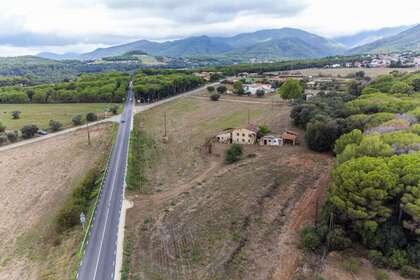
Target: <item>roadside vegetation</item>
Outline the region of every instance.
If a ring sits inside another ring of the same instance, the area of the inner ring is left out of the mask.
[[[420,116],[420,73],[403,74],[395,72],[389,75],[382,76],[363,86],[362,90],[353,93],[349,87],[349,92],[317,97],[294,108],[291,115],[297,125],[306,128],[305,138],[309,147],[317,151],[334,151],[337,163],[332,173],[332,178],[322,216],[317,227],[306,228],[300,235],[305,249],[318,252],[340,250],[352,247],[357,243],[366,248],[365,256],[377,267],[399,270],[402,277],[419,278],[420,274]]]
[[[148,103],[169,97],[194,89],[204,84],[204,80],[201,78],[188,73],[170,70],[144,70],[138,72],[133,78],[135,98],[143,103]]]

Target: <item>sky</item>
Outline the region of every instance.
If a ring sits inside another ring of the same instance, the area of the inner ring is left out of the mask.
[[[420,0],[289,0],[164,0],[4,0],[0,0],[0,56],[13,56],[31,54],[47,51],[59,53],[70,52],[84,52],[91,51],[99,47],[106,47],[142,39],[160,41],[177,39],[195,35],[224,36],[270,28],[292,27],[299,28],[330,38],[336,36],[352,34],[360,31],[420,23]]]

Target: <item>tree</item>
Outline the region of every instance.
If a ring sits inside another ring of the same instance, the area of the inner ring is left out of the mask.
[[[265,91],[262,89],[258,89],[256,92],[256,96],[259,97],[263,97],[265,95]]]
[[[339,154],[342,153],[347,145],[354,144],[359,145],[362,140],[363,136],[362,132],[360,130],[356,129],[348,133],[343,135],[335,142],[334,151],[335,154]]]
[[[307,250],[314,251],[320,247],[321,243],[321,239],[315,227],[309,226],[305,226],[300,233],[300,238],[303,248]]]
[[[332,173],[332,183],[329,190],[328,199],[333,205],[348,221],[348,225],[353,227],[363,238],[376,232],[379,224],[384,222],[391,216],[392,208],[388,205],[392,198],[392,191],[397,182],[397,177],[388,166],[385,159],[381,158],[366,157],[362,157],[347,161],[334,169]]]
[[[49,126],[51,131],[55,132],[59,131],[62,127],[63,126],[59,121],[51,120],[49,122]]]
[[[96,114],[92,112],[90,112],[86,114],[86,121],[91,122],[97,121],[98,118]]]
[[[26,94],[30,102],[32,102],[32,99],[35,93],[34,90],[30,89],[26,91]]]
[[[242,146],[238,144],[232,144],[225,152],[225,162],[229,164],[231,164],[240,160],[243,154]]]
[[[221,85],[216,88],[218,89],[216,89],[219,94],[225,94],[227,91],[227,87],[223,85]]]
[[[355,78],[359,80],[364,79],[365,76],[365,72],[363,71],[357,71],[355,74]]]
[[[268,127],[264,125],[260,125],[259,127],[258,125],[258,138],[260,138],[270,133],[271,131]]]
[[[30,125],[26,125],[21,129],[22,137],[25,139],[32,138],[38,131],[39,130],[37,126],[32,124]]]
[[[220,99],[220,95],[216,93],[214,95],[213,93],[210,97],[210,100],[214,101],[218,101]]]
[[[76,126],[81,125],[83,121],[82,120],[82,115],[77,115],[73,117],[72,120],[73,125]]]
[[[348,93],[354,96],[359,96],[363,93],[362,92],[363,87],[361,83],[356,81],[351,81],[348,87]]]
[[[233,85],[233,90],[234,94],[241,95],[245,94],[245,92],[243,87],[243,83],[240,81],[236,81]]]
[[[399,81],[401,82],[395,82],[392,86],[390,90],[391,93],[412,94],[414,90],[412,86],[405,82]]]
[[[335,120],[317,120],[310,122],[307,126],[305,134],[305,140],[309,148],[315,151],[322,152],[330,151],[332,148],[336,140],[340,135],[339,126]]]
[[[21,112],[16,110],[17,111],[12,111],[11,115],[12,113],[12,119],[19,119],[21,114]]]
[[[283,84],[278,90],[278,92],[284,100],[285,99],[298,99],[302,97],[304,90],[304,89],[298,80],[290,79],[283,83]]]

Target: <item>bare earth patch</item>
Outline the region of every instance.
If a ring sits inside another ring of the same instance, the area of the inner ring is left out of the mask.
[[[223,153],[228,145],[218,144],[213,146],[211,155],[207,154],[207,139],[223,128],[245,126],[249,109],[252,123],[268,125],[274,133],[280,133],[291,126],[289,119],[290,108],[284,104],[276,104],[273,110],[270,104],[250,104],[239,102],[215,102],[194,98],[190,98],[166,105],[140,116],[144,121],[142,126],[149,135],[153,136],[158,144],[159,156],[149,173],[150,195],[135,193],[129,195],[135,206],[128,211],[126,236],[133,249],[129,261],[129,279],[289,279],[295,270],[301,253],[297,249],[297,233],[302,226],[314,220],[316,202],[322,195],[328,182],[332,157],[311,152],[303,146],[268,147],[244,146],[245,158],[236,164],[226,166],[223,162]],[[169,121],[169,143],[161,142],[162,128],[162,116],[166,110]]]
[[[43,279],[55,279],[44,273],[43,261],[46,256],[37,256],[36,248],[31,248],[39,236],[36,235],[50,223],[73,187],[77,185],[85,174],[104,152],[111,136],[111,124],[104,124],[91,129],[92,146],[87,146],[87,140],[86,131],[82,130],[59,136],[43,141],[6,151],[0,153],[0,176],[1,180],[0,189],[0,238],[0,279],[10,280],[39,279],[41,274]],[[61,266],[65,267],[66,263],[57,264],[50,258],[49,265]],[[78,244],[62,244],[58,247],[75,246]],[[73,243],[68,240],[63,243]],[[32,260],[28,259],[28,255]]]

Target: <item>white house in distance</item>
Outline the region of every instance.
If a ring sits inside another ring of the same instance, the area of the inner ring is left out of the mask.
[[[265,135],[267,136],[263,136],[259,141],[259,144],[263,146],[281,146],[283,145],[283,141],[282,138],[277,137],[273,135]]]
[[[245,93],[249,93],[252,95],[256,95],[256,93],[258,90],[262,90],[266,93],[269,93],[274,92],[274,88],[273,90],[271,84],[246,84],[245,86],[244,84],[244,89]]]
[[[231,143],[232,137],[232,131],[226,131],[222,133],[217,135],[216,138],[217,142],[227,144]]]

